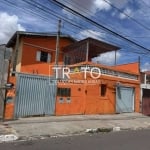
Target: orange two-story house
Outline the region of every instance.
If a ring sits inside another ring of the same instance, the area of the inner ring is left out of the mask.
[[[56,64],[56,48],[57,34],[23,32],[16,32],[6,45],[13,48],[13,56],[10,65],[10,72],[9,81],[14,83],[15,87],[8,91],[6,99],[5,116],[6,119],[38,115],[62,115],[85,114],[107,114],[129,112],[139,112],[140,89],[139,72],[139,63],[134,63],[115,66],[108,66],[100,64],[95,64],[92,62],[92,58],[97,56],[102,53],[119,50],[119,47],[92,38],[88,38],[80,41],[76,41],[68,35],[60,35],[57,49],[58,59],[58,64]],[[83,73],[80,67],[98,67],[101,71],[101,75],[98,79],[93,81],[93,80],[87,71],[87,79],[83,79]],[[62,78],[62,71],[60,68],[60,77],[56,79],[56,72],[51,68],[56,65],[61,65],[61,67],[67,66],[71,71],[69,74],[70,78]]]

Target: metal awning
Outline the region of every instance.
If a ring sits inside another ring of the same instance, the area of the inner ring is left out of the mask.
[[[64,51],[65,54],[68,54],[73,57],[77,55],[78,55],[78,59],[81,55],[82,58],[85,57],[84,61],[92,61],[90,60],[94,57],[98,57],[97,56],[103,53],[114,51],[116,51],[120,49],[118,46],[115,46],[99,40],[91,38],[86,38],[86,39],[76,42],[68,46],[64,47],[63,51]]]

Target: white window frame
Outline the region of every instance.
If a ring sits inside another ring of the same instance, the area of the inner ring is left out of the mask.
[[[41,51],[43,50],[40,50],[36,51],[36,61],[41,62]],[[46,52],[48,53],[47,62],[48,63],[52,62],[51,61],[51,57],[52,59],[51,53]]]

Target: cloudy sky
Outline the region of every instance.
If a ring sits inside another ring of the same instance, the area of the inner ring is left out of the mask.
[[[111,43],[120,47],[121,49],[117,53],[117,63],[125,63],[138,61],[139,55],[141,59],[141,68],[144,70],[150,70],[150,52],[139,47],[115,36],[102,29],[95,25],[88,22],[84,19],[70,12],[65,8],[59,7],[50,0],[0,0],[0,44],[6,43],[14,33],[15,31],[19,30],[23,31],[44,32],[57,32],[57,27],[58,19],[62,20],[61,32],[68,34],[78,40],[88,37],[91,37]],[[148,0],[57,0],[66,5],[72,9],[100,24],[125,37],[135,42],[148,49],[150,49],[150,1]],[[92,60],[97,61],[101,63],[112,65],[114,64],[114,52],[110,52],[112,53],[104,54]]]

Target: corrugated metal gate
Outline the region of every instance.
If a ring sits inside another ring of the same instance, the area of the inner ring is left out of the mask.
[[[55,109],[56,88],[56,81],[51,79],[48,77],[36,75],[18,74],[17,81],[16,95],[15,106],[15,116],[16,118],[21,117],[31,116],[38,115],[54,115]]]
[[[116,89],[116,113],[134,112],[132,111],[134,111],[134,88],[129,87],[117,86]]]
[[[143,89],[143,93],[142,102],[142,113],[145,115],[150,115],[150,89]]]

